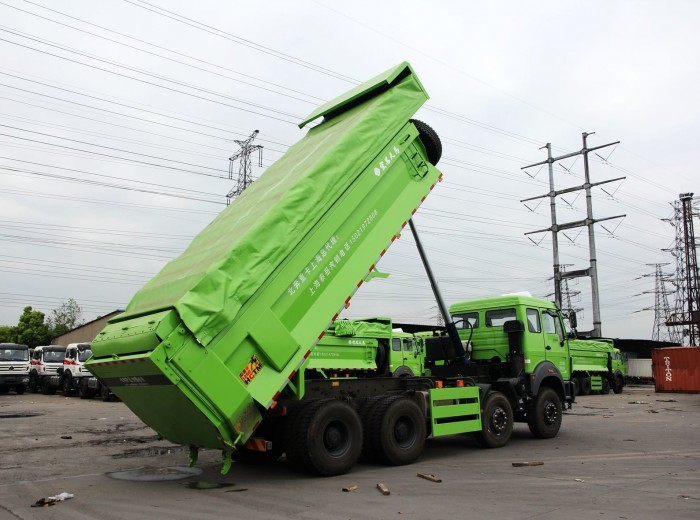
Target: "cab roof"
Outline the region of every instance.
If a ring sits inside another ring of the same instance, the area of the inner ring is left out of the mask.
[[[452,305],[449,310],[451,314],[460,312],[519,306],[525,306],[549,309],[556,309],[556,305],[552,302],[542,299],[529,296],[519,295],[504,295],[499,296],[476,299],[464,302],[459,302]]]

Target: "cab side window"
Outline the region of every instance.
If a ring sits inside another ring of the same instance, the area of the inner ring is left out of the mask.
[[[491,310],[486,312],[485,316],[486,326],[489,327],[493,327],[502,326],[506,321],[515,320],[516,318],[516,312],[514,308],[509,309],[505,309]]]
[[[412,351],[413,349],[413,343],[412,341],[408,339],[404,339],[403,342],[403,350],[406,351]]]
[[[393,338],[392,341],[392,350],[395,351],[401,351],[401,342],[400,338]]]
[[[539,313],[537,309],[527,308],[526,311],[526,315],[528,324],[528,328],[529,332],[534,333],[540,333],[541,331],[540,321],[539,317]]]
[[[456,324],[457,328],[462,329],[477,328],[479,325],[479,317],[478,312],[467,312],[469,313],[457,314],[452,317]]]
[[[556,321],[554,317],[548,313],[544,312],[542,315],[542,319],[544,331],[547,334],[557,334],[556,325]]]

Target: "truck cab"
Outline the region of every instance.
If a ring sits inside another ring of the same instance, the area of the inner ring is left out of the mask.
[[[29,382],[30,365],[29,350],[28,346],[12,343],[0,343],[0,394],[8,393],[10,389],[14,389],[17,394],[23,394]]]
[[[87,342],[82,343],[72,343],[66,346],[65,358],[63,362],[63,370],[61,382],[61,386],[65,395],[70,396],[80,385],[81,378],[88,377],[92,375],[83,364],[92,356],[91,344]]]
[[[542,389],[552,389],[545,394],[552,400],[552,410],[564,404],[571,405],[575,398],[574,388],[570,380],[570,362],[569,341],[566,336],[562,314],[552,302],[523,295],[507,295],[495,297],[478,299],[457,303],[449,307],[461,339],[470,343],[469,361],[473,365],[472,372],[480,374],[481,380],[491,381],[511,398],[517,421],[527,420],[531,430],[537,435],[538,426],[531,423],[533,418],[532,407],[537,405],[541,399]]]
[[[46,395],[54,393],[59,384],[54,384],[56,376],[60,376],[64,366],[63,362],[65,358],[66,351],[66,347],[58,345],[50,345],[48,346],[37,346],[32,353],[29,381],[29,389],[36,394],[39,390]],[[52,383],[52,376],[54,379]]]

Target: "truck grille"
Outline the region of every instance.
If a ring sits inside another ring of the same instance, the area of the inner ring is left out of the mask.
[[[7,365],[0,365],[0,372],[24,373],[28,371],[28,366],[25,364],[9,364]]]

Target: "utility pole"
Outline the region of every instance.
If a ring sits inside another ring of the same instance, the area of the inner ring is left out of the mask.
[[[523,202],[549,197],[550,201],[551,227],[526,233],[526,235],[550,231],[552,235],[553,245],[553,265],[555,289],[555,302],[559,308],[562,304],[561,283],[563,279],[586,276],[591,277],[593,321],[592,337],[601,337],[602,333],[598,284],[597,261],[595,245],[594,223],[623,217],[627,215],[620,215],[598,219],[593,218],[591,187],[625,179],[627,177],[621,177],[595,183],[590,183],[590,177],[588,156],[590,152],[614,145],[619,144],[619,141],[599,146],[588,148],[587,137],[595,133],[582,133],[583,146],[581,150],[557,157],[551,157],[551,143],[547,143],[548,156],[547,160],[520,168],[524,170],[535,166],[549,164],[549,185],[550,191],[546,194],[521,200]],[[589,243],[589,267],[585,269],[566,272],[562,271],[559,259],[557,233],[563,230],[587,226]],[[553,163],[582,154],[584,161],[584,185],[560,190],[555,190],[554,184]],[[556,196],[577,191],[585,189],[587,217],[583,220],[561,224],[557,224],[556,217]]]
[[[682,336],[688,336],[688,346],[698,346],[700,339],[700,285],[696,250],[697,246],[694,233],[693,193],[685,193],[679,195],[679,202],[675,206],[675,212],[674,225],[676,229],[675,255],[677,264],[676,275],[676,287],[675,310],[666,322],[668,327],[689,327],[682,330]]]
[[[257,149],[259,152],[259,157],[258,166],[262,167],[262,152],[263,146],[259,145],[252,145],[252,142],[260,131],[256,130],[245,140],[234,140],[234,142],[240,146],[240,150],[234,153],[229,159],[229,179],[233,179],[233,164],[235,160],[240,159],[237,184],[227,195],[227,205],[229,205],[232,198],[241,194],[253,181],[250,155]]]

